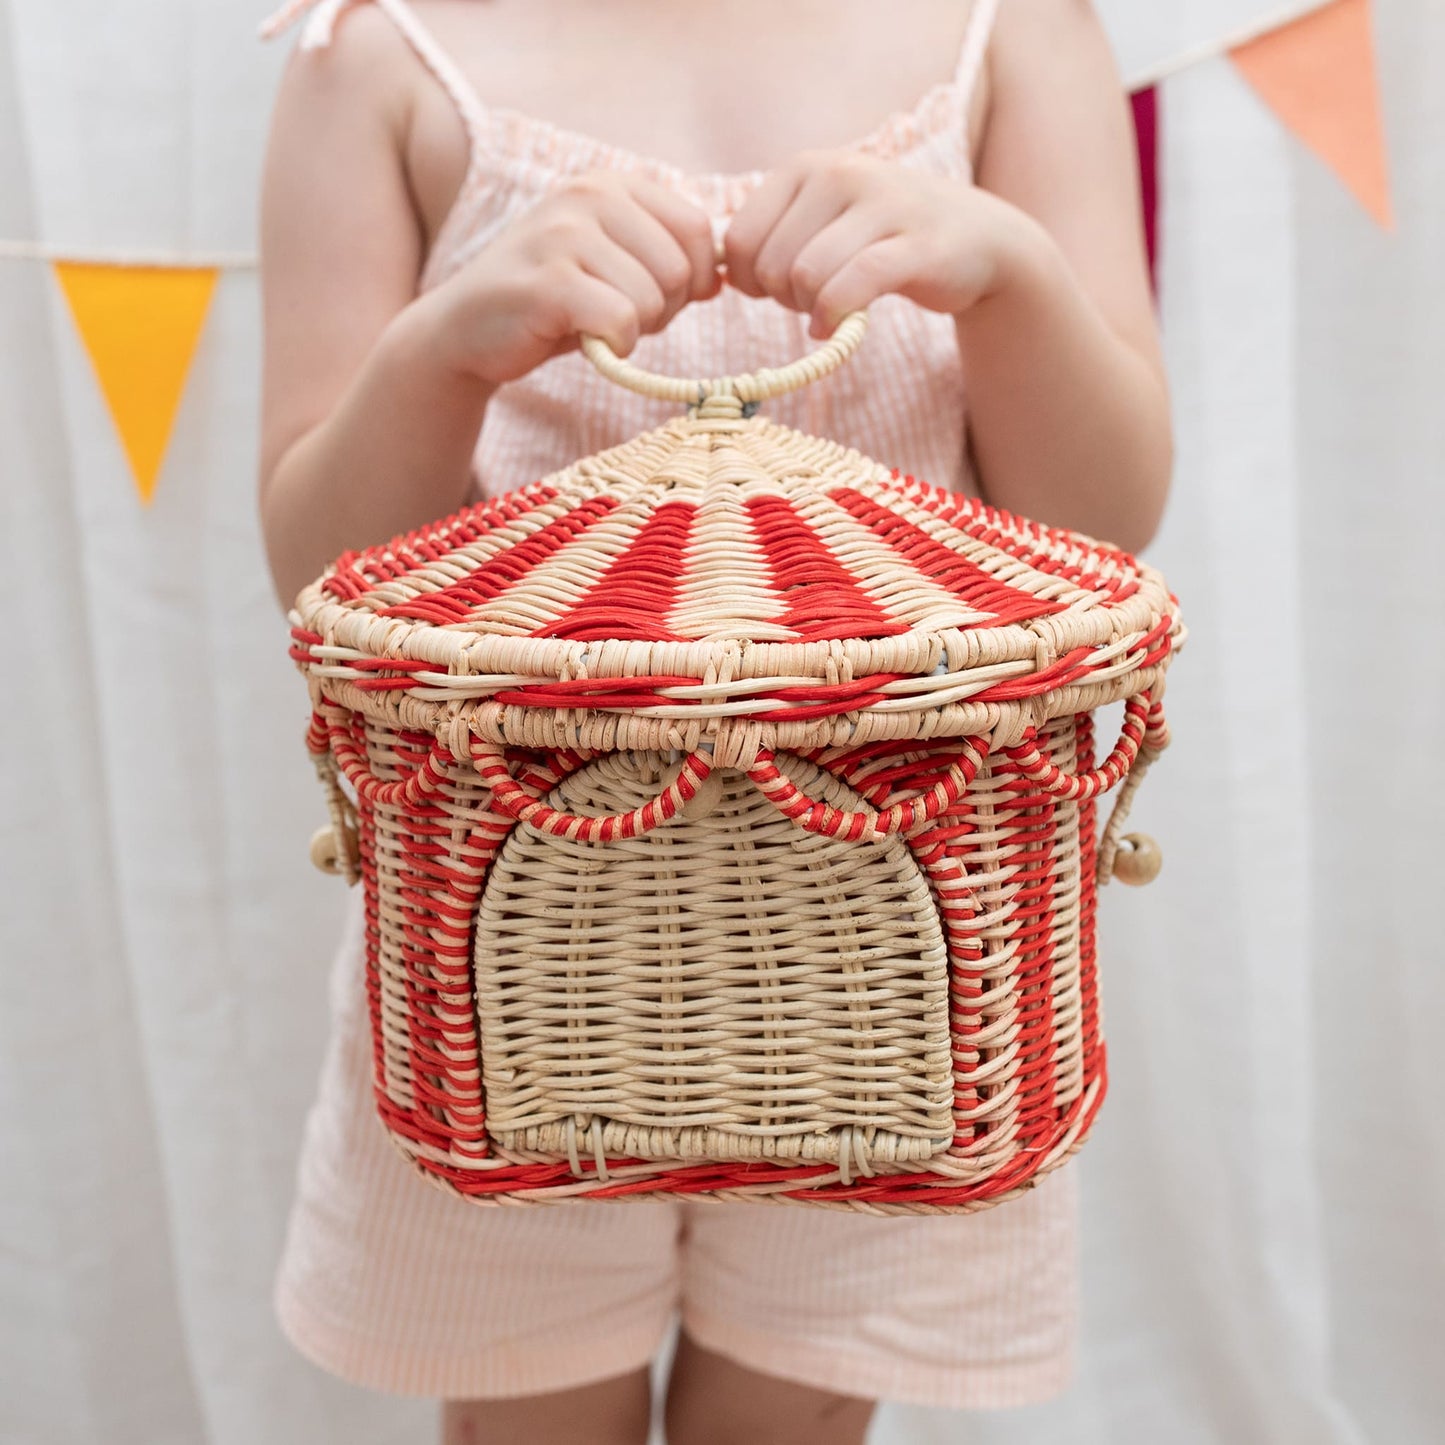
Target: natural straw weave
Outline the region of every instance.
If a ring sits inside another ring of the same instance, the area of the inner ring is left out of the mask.
[[[618,384],[690,404],[686,414],[638,438],[385,545],[343,556],[297,600],[292,653],[311,687],[311,747],[332,813],[312,852],[319,864],[363,882],[376,1106],[393,1139],[427,1176],[478,1202],[681,1196],[807,1202],[886,1212],[977,1209],[1023,1190],[1082,1144],[1105,1092],[1094,942],[1096,881],[1145,881],[1158,866],[1152,843],[1120,838],[1130,795],[1168,738],[1161,705],[1164,671],[1185,634],[1163,578],[1118,549],[1017,518],[754,415],[758,402],[832,371],[862,340],[861,313],[806,359],[776,371],[704,381],[652,377],[586,338],[586,355]],[[1096,765],[1091,711],[1124,701],[1118,744]],[[1111,822],[1097,842],[1096,797],[1123,783]]]

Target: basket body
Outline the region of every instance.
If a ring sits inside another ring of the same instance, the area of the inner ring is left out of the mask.
[[[1096,964],[1096,804],[1043,793],[1007,754],[981,761],[963,793],[923,831],[875,845],[826,839],[800,830],[737,771],[707,818],[679,818],[627,844],[560,840],[488,809],[490,794],[472,765],[452,759],[425,804],[363,801],[358,811],[376,1108],[405,1154],[432,1177],[474,1200],[713,1196],[900,1210],[983,1207],[1028,1186],[1083,1144],[1106,1087]],[[509,761],[541,797],[578,813],[612,811],[656,792],[674,757],[635,751],[559,755],[518,750]],[[935,784],[953,746],[896,742],[852,756],[838,749],[781,760],[794,781],[841,804],[865,796],[878,808]],[[436,755],[433,737],[364,725],[341,718],[357,745],[357,775],[404,786]],[[1073,772],[1093,768],[1091,717],[1083,713],[1050,722],[1043,737],[1050,759]]]
[[[1111,870],[1122,811],[1100,838],[1095,799],[1122,781],[1126,797],[1165,742],[1161,677],[1183,631],[1167,589],[1130,557],[933,490],[815,438],[799,438],[783,481],[763,467],[749,490],[738,434],[714,422],[671,427],[374,552],[341,559],[293,614],[293,655],[311,683],[311,747],[366,898],[366,962],[377,1111],[396,1144],[428,1178],[478,1203],[709,1196],[892,1212],[982,1209],[1027,1188],[1083,1144],[1105,1092],[1094,922],[1098,884]],[[890,573],[847,611],[845,564],[863,575],[901,547],[923,583]],[[1095,756],[1093,709],[1125,700],[1124,734],[1102,761]],[[737,543],[745,527],[767,543],[772,615]],[[565,560],[589,531],[604,538],[598,555]],[[633,505],[632,544],[606,530]],[[659,546],[686,560],[684,580],[670,579]],[[784,429],[737,423],[771,445]],[[623,461],[643,475],[638,506]]]

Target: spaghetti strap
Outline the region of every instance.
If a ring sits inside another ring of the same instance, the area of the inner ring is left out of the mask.
[[[330,43],[338,16],[354,4],[372,3],[387,16],[457,106],[474,149],[485,128],[486,110],[470,83],[404,0],[290,0],[260,27],[263,38],[271,38],[288,28],[310,10],[300,43],[304,50],[323,48]]]
[[[323,48],[330,43],[337,17],[352,0],[287,0],[283,5],[262,22],[258,31],[263,40],[270,40],[287,30],[306,12],[313,11],[302,33],[301,48],[307,50]]]
[[[1000,7],[1000,0],[977,0],[970,18],[954,76],[954,85],[961,99],[966,101],[971,95],[982,67],[993,26]]]

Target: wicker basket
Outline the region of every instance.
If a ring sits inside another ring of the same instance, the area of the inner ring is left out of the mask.
[[[396,1144],[429,1177],[475,1201],[705,1197],[815,1203],[886,1212],[978,1209],[1026,1188],[1082,1144],[1106,1088],[1096,980],[1095,880],[1148,881],[1159,861],[1148,840],[1119,838],[1129,795],[1165,741],[1163,674],[1184,633],[1162,577],[1117,549],[1021,520],[755,415],[757,403],[836,368],[863,338],[861,313],[806,359],[779,370],[702,382],[647,375],[588,337],[583,350],[615,382],[689,404],[686,414],[636,439],[383,546],[343,556],[298,598],[291,637],[314,706],[309,738],[332,816],[312,845],[317,864],[363,882],[376,1107]],[[1097,763],[1091,711],[1124,700],[1123,734]],[[1111,823],[1096,842],[1095,799],[1122,784]]]

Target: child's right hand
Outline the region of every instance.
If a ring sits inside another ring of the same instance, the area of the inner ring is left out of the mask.
[[[628,355],[641,335],[661,331],[687,302],[715,297],[722,283],[709,217],[704,210],[647,178],[625,172],[597,171],[567,178],[503,231],[456,274],[421,300],[432,311],[438,343],[450,367],[495,386],[521,377],[552,357],[577,349],[581,334],[598,335],[620,355]]]

